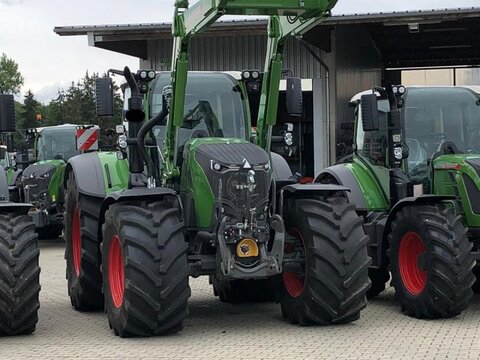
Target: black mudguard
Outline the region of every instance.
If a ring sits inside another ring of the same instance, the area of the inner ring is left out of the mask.
[[[390,228],[391,223],[395,217],[397,212],[403,208],[407,206],[418,205],[433,204],[437,204],[446,201],[451,200],[455,200],[455,196],[435,195],[423,195],[416,197],[411,197],[405,198],[396,203],[389,213],[386,223],[386,232],[388,232]],[[385,233],[384,239],[386,239],[386,235]]]
[[[101,166],[101,163],[96,153],[92,153],[87,153],[70,159],[67,164],[65,169],[64,184],[64,188],[66,188],[66,183],[69,176],[70,172],[74,171],[76,182],[80,193],[89,196],[106,198],[106,187]]]
[[[332,184],[317,184],[314,183],[310,184],[289,184],[284,186],[280,189],[276,188],[279,193],[279,202],[278,213],[283,215],[283,205],[286,198],[294,196],[327,195],[332,194],[336,192],[342,192],[347,193],[351,190],[348,188],[343,186]]]
[[[357,210],[366,210],[367,208],[363,194],[357,180],[351,171],[349,171],[344,165],[340,164],[328,168],[322,171],[318,177],[316,178],[315,183],[321,183],[325,178],[330,177],[334,178],[338,184],[346,187],[350,189],[351,191],[347,193],[348,201],[356,205]]]
[[[178,203],[178,205],[180,208],[182,219],[183,217],[183,209],[181,209],[181,202],[177,193],[173,189],[160,187],[154,188],[143,188],[136,188],[120,191],[114,192],[107,196],[103,202],[100,213],[100,224],[102,224],[104,220],[104,215],[108,208],[110,206],[115,203],[130,201],[145,201],[149,202],[161,200],[168,196]]]

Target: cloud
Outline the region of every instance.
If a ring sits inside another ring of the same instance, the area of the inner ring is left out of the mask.
[[[0,3],[7,5],[18,5],[31,0],[0,0]]]

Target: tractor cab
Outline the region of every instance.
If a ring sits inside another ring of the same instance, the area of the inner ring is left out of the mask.
[[[189,74],[186,89],[183,124],[179,131],[179,137],[178,146],[183,147],[188,140],[198,138],[239,138],[248,139],[249,127],[248,107],[243,90],[239,82],[239,73],[211,73],[193,72]],[[150,112],[152,117],[162,111],[163,103],[162,95],[164,88],[170,84],[170,74],[160,73],[152,84],[152,90],[150,94]],[[166,118],[165,123],[161,125],[155,126],[153,130],[158,144],[164,142],[166,135]]]
[[[406,158],[402,167],[412,183],[423,186],[421,193],[434,193],[434,170],[447,166],[453,167],[462,167],[458,162],[480,158],[480,143],[478,139],[480,132],[480,87],[410,87],[405,89],[405,93],[402,97],[400,112],[400,122],[403,134],[401,149]],[[361,108],[362,100],[362,95],[371,94],[372,90],[355,96],[351,101],[356,104],[356,155],[360,158],[379,174],[379,178],[385,180],[390,168],[387,143],[388,137],[388,122],[387,115],[390,110],[389,100],[377,92],[378,127],[364,131],[364,120]],[[382,187],[389,199],[389,182],[384,181]]]
[[[80,150],[77,149],[76,138],[77,125],[63,125],[54,127],[39,128],[36,132],[35,143],[34,145],[36,161],[44,161],[53,159],[66,161],[76,155],[80,154]]]

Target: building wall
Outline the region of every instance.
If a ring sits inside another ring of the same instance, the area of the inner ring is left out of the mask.
[[[402,72],[402,84],[407,86],[418,85],[432,85],[430,86],[438,85],[442,86],[443,85],[449,86],[454,85],[480,85],[480,69],[463,69],[447,69],[425,70],[410,70]]]
[[[349,104],[351,97],[357,93],[381,84],[383,71],[381,55],[363,25],[349,25],[349,27],[338,25],[332,33],[333,51],[325,57],[330,70],[330,82],[331,94],[330,99],[331,109],[330,136],[331,162],[343,155],[343,145],[338,146],[338,144],[346,144],[345,152],[349,151],[353,134],[352,128],[347,124],[352,124],[354,113]]]
[[[236,35],[229,36],[203,36],[192,40],[190,59],[190,70],[217,71],[238,71],[246,69],[259,69],[263,71],[267,47],[267,35]],[[284,68],[293,70],[295,76],[307,79],[318,78],[321,73],[321,67],[315,59],[306,51],[298,40],[290,39],[287,43],[285,51]],[[148,42],[148,60],[141,62],[141,67],[162,71],[170,70],[171,66],[170,62],[172,47],[172,39],[152,40]]]

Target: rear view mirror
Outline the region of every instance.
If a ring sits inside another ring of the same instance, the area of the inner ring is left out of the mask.
[[[303,115],[303,101],[302,84],[300,78],[295,78],[291,77],[286,79],[286,104],[289,115],[299,117]]]
[[[101,78],[96,78],[96,110],[97,116],[114,116],[114,93],[113,82],[110,77],[103,77]]]
[[[379,116],[377,98],[375,94],[370,94],[366,95],[361,95],[361,110],[363,130],[366,132],[373,131],[379,131]]]
[[[15,118],[14,99],[14,95],[0,94],[0,132],[15,132]]]

